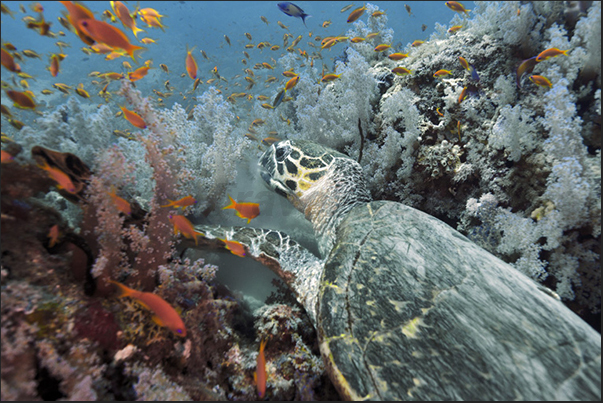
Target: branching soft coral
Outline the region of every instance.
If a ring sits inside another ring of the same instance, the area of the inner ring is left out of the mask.
[[[531,111],[523,108],[518,105],[513,107],[507,105],[502,108],[496,121],[488,138],[489,144],[496,149],[500,149],[504,148],[508,159],[511,161],[517,161],[524,155],[531,152],[536,148],[537,144],[536,132],[534,126],[534,120],[530,115]]]
[[[46,147],[63,152],[70,152],[76,155],[92,168],[95,169],[95,158],[99,150],[103,150],[109,147],[114,137],[112,133],[113,124],[116,120],[108,106],[103,105],[97,109],[91,105],[83,104],[73,96],[64,104],[59,106],[53,111],[44,113],[37,121],[36,127],[26,126],[19,132],[15,139],[28,151],[35,145]]]
[[[343,149],[345,145],[357,144],[353,150],[358,150],[359,139],[358,126],[358,118],[362,121],[364,127],[370,127],[371,104],[377,94],[377,81],[370,70],[370,66],[360,54],[352,48],[348,48],[346,52],[347,58],[346,62],[338,61],[335,66],[335,72],[342,75],[334,82],[326,84],[311,84],[301,87],[298,94],[293,102],[296,110],[301,132],[306,133],[305,139],[316,141],[337,149]]]

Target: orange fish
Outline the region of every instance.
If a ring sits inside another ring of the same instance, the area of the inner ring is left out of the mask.
[[[31,91],[27,91],[23,92],[11,90],[7,90],[6,93],[9,98],[14,102],[14,106],[23,109],[27,109],[32,110],[36,108],[36,104],[33,99]]]
[[[144,8],[139,10],[138,9],[138,14],[145,17],[161,18],[165,16],[163,15],[162,15],[158,12],[155,10],[151,8]]]
[[[366,9],[366,6],[363,6],[351,12],[347,20],[347,23],[351,23],[357,20],[363,14]]]
[[[136,113],[127,109],[124,107],[120,107],[126,120],[136,127],[143,129],[145,129],[147,126],[142,117]]]
[[[465,58],[463,57],[458,57],[460,63],[464,69],[469,70],[469,64]]]
[[[170,221],[174,226],[174,233],[176,234],[179,232],[187,238],[191,238],[195,239],[195,244],[198,244],[197,240],[197,236],[203,234],[195,230],[193,224],[185,217],[181,215],[169,215],[168,217]]]
[[[83,84],[81,82],[78,87],[78,88],[75,89],[76,94],[84,98],[90,98],[90,96],[88,92],[83,88]]]
[[[90,37],[83,31],[78,27],[78,22],[84,19],[95,19],[94,14],[82,4],[69,1],[59,1],[66,7],[69,14],[67,16],[67,20],[76,31],[81,40],[88,45],[94,45],[95,40]]]
[[[169,204],[161,206],[162,207],[173,207],[180,208],[192,205],[198,202],[190,195],[182,198],[176,201],[173,201],[168,199]]]
[[[14,156],[7,152],[3,150],[1,150],[1,163],[3,164],[13,162],[14,158]]]
[[[99,75],[99,77],[104,79],[111,80],[117,80],[125,78],[123,77],[125,76],[121,73],[113,72],[106,72],[108,73],[103,73]]]
[[[111,196],[111,197],[117,209],[127,215],[131,215],[131,207],[128,201],[127,201],[121,197],[116,194],[116,190],[114,186],[112,186],[111,190],[112,191],[107,193]]]
[[[194,47],[193,48],[189,50],[187,45],[187,55],[185,61],[186,69],[189,76],[193,80],[197,78],[198,65],[192,54]]]
[[[530,81],[539,86],[544,87],[550,88],[552,87],[552,83],[546,77],[538,75],[533,75],[529,76]]]
[[[298,76],[292,78],[286,83],[285,90],[288,90],[294,87],[298,82],[300,77]]]
[[[337,38],[331,38],[322,44],[321,49],[326,49],[330,48],[336,44],[338,43]]]
[[[439,70],[433,74],[433,77],[438,78],[451,74],[451,71],[449,70],[445,70],[441,69],[443,70]]]
[[[50,228],[48,235],[49,241],[48,247],[51,248],[55,246],[57,244],[59,236],[59,227],[57,223]]]
[[[250,203],[246,202],[242,203],[237,203],[232,197],[228,196],[231,204],[222,209],[236,209],[236,215],[241,218],[246,219],[248,224],[252,219],[256,217],[260,214],[259,205],[258,203]]]
[[[233,254],[241,257],[245,257],[246,253],[244,245],[237,241],[233,241],[225,239],[219,238],[217,238],[221,241],[225,243],[226,249],[227,249],[233,253]]]
[[[136,38],[138,33],[139,32],[143,32],[145,31],[137,27],[136,28],[136,23],[129,10],[125,4],[119,1],[110,1],[110,3],[115,15],[119,18],[122,23],[124,27],[131,29]]]
[[[298,74],[293,72],[294,71],[288,70],[286,71],[285,71],[281,74],[283,75],[290,78],[294,78],[294,77],[298,76]]]
[[[128,72],[128,79],[132,82],[139,80],[146,76],[150,68],[149,66],[143,66],[131,72]]]
[[[461,29],[462,29],[463,26],[461,25],[457,25],[455,26],[451,26],[453,27],[449,28],[448,33],[455,33]]]
[[[3,48],[0,48],[1,64],[10,71],[13,72],[19,72],[21,71],[20,66],[16,63],[15,62],[13,56],[7,51]]]
[[[413,47],[417,47],[422,45],[426,41],[420,40],[414,40],[416,41],[412,42],[411,46]]]
[[[459,96],[458,101],[459,105],[467,96],[467,86],[464,86]]]
[[[536,64],[537,64],[536,57],[532,57],[523,61],[520,65],[517,70],[517,75],[516,80],[517,86],[521,88],[521,78],[523,74],[530,74],[533,70]]]
[[[389,48],[391,48],[391,46],[387,44],[381,44],[374,48],[375,53],[376,52],[380,52],[384,51]]]
[[[141,20],[146,23],[150,27],[156,28],[160,28],[164,31],[164,27],[161,23],[160,18],[148,14],[146,15],[141,15]]]
[[[461,3],[454,1],[448,1],[444,3],[446,4],[445,5],[452,10],[461,13],[469,14],[468,13],[470,10],[465,8]]]
[[[390,60],[398,61],[408,57],[408,54],[400,53],[393,53],[387,56]]]
[[[393,73],[399,76],[405,75],[407,74],[411,74],[411,72],[409,69],[402,67],[398,66],[393,69],[392,70]]]
[[[562,50],[555,48],[550,48],[540,53],[536,56],[536,62],[540,62],[546,60],[550,58],[555,57],[562,55],[566,55],[569,50]]]
[[[131,44],[126,35],[119,29],[106,22],[88,18],[86,19],[79,20],[77,24],[79,29],[97,42],[101,42],[113,48],[117,48],[122,49],[136,61],[134,52],[145,48]]]
[[[130,297],[135,299],[147,309],[152,311],[154,314],[153,321],[160,326],[169,328],[176,336],[185,337],[187,333],[184,323],[177,312],[172,306],[159,296],[155,294],[147,292],[143,292],[132,289],[118,282],[109,279],[109,282],[118,286],[120,293],[119,297]]]
[[[339,78],[341,74],[326,74],[321,78],[321,82],[329,82],[333,81],[338,78]]]
[[[52,54],[49,68],[48,68],[51,73],[52,77],[57,77],[57,76],[60,71],[60,60],[58,55],[56,54]]]
[[[57,168],[51,167],[44,161],[43,165],[39,165],[40,168],[48,172],[49,177],[57,182],[57,187],[60,189],[64,189],[68,192],[74,194],[76,191],[75,186],[72,181],[70,177],[65,173]]]
[[[256,382],[257,389],[259,398],[263,398],[265,394],[266,388],[267,373],[266,372],[266,363],[264,353],[265,346],[267,341],[266,339],[261,341],[260,346],[259,352],[257,358],[257,368],[254,374],[254,378]]]

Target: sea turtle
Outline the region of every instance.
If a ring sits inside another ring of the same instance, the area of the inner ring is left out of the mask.
[[[246,247],[247,255],[266,264],[287,283],[307,312],[318,332],[321,353],[330,377],[343,399],[395,400],[406,399],[512,400],[516,399],[545,400],[601,399],[601,335],[571,311],[552,293],[480,247],[441,221],[416,209],[392,201],[372,201],[360,165],[344,154],[308,141],[284,140],[272,145],[262,156],[259,163],[262,178],[271,189],[285,197],[312,222],[323,258],[318,258],[281,232],[254,228],[197,226],[204,235],[201,243],[224,247],[219,238],[239,241]]]

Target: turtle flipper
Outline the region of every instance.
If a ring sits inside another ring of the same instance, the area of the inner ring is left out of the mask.
[[[182,245],[187,248],[204,249],[210,248],[225,249],[227,245],[221,239],[238,242],[245,247],[245,255],[265,265],[280,277],[294,293],[298,301],[306,310],[311,320],[315,324],[318,290],[324,262],[293,240],[286,233],[274,230],[245,227],[228,227],[204,225],[196,225],[195,230],[200,234],[197,238],[197,246],[193,240],[187,239],[182,239]]]

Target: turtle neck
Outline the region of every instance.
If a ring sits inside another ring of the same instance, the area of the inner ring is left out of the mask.
[[[305,214],[306,218],[312,222],[322,258],[326,258],[335,243],[337,229],[340,223],[347,215],[350,210],[357,205],[372,201],[370,194],[367,188],[361,166],[351,158],[342,156],[337,156],[330,167],[329,172],[320,179],[293,204]]]

